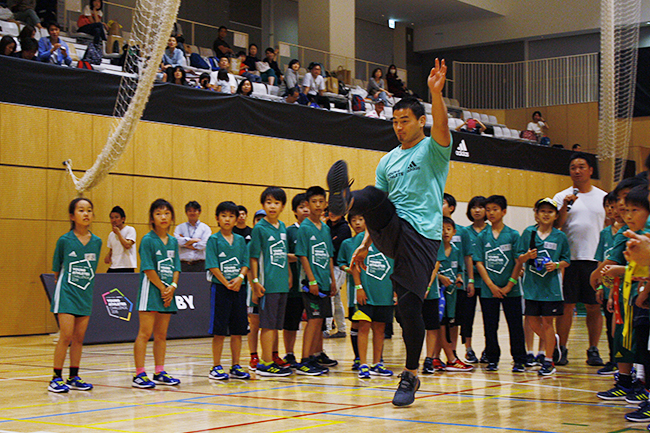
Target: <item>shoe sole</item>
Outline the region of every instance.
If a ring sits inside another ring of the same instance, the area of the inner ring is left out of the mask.
[[[552,371],[548,372],[541,372],[541,370],[537,373],[541,376],[549,376],[557,372],[555,368]]]
[[[258,371],[260,370],[256,371],[256,374],[263,377],[286,377],[291,375],[291,372],[287,373],[274,373],[263,371]]]
[[[227,380],[231,377],[228,376],[224,377],[216,377],[209,375],[208,374],[208,378],[212,380]]]
[[[327,174],[327,182],[329,190],[328,205],[331,213],[342,216],[346,214],[350,199],[348,170],[347,163],[343,160],[339,160],[332,165]]]
[[[65,393],[69,392],[69,389],[65,389],[59,390],[52,388],[48,386],[48,390],[49,392],[58,393]]]
[[[599,395],[597,395],[597,397],[603,400],[610,401],[625,401],[625,397],[606,397]]]
[[[238,376],[231,374],[230,373],[230,378],[232,379],[247,380],[251,378],[251,376],[250,375],[244,376]]]
[[[133,383],[132,382],[132,387],[140,389],[151,389],[155,388],[155,384],[153,385],[141,385]]]
[[[358,375],[358,378],[361,379],[370,379],[371,377],[371,375],[365,376],[367,375]]]
[[[256,371],[256,367],[254,367],[249,365],[248,367],[249,371],[253,371],[254,372]]]
[[[302,375],[313,376],[317,376],[325,374],[323,371],[313,372],[306,372],[300,370],[300,369],[296,369],[296,374]]]
[[[650,421],[650,417],[649,417],[642,419],[635,419],[629,418],[626,416],[625,415],[625,420],[629,422],[643,422],[648,423],[646,422]]]
[[[613,371],[601,372],[597,372],[598,375],[606,376],[613,375],[619,372],[617,371],[619,370],[615,370]]]
[[[381,373],[370,371],[370,375],[372,376],[376,376],[387,377],[393,376],[393,373]]]
[[[337,366],[338,364],[338,362],[334,363],[328,363],[326,364],[318,362],[319,365],[323,367],[328,367],[328,368]]]
[[[169,383],[161,381],[153,380],[153,381],[156,385],[169,386],[176,386],[180,385],[180,382],[174,383]]]
[[[85,388],[77,387],[69,385],[68,386],[70,390],[83,391],[89,391],[93,389],[93,387],[89,387]]]
[[[634,405],[639,405],[648,401],[649,400],[628,400],[626,397],[625,401],[626,403]]]
[[[464,372],[473,371],[473,368],[461,368],[451,367],[447,367],[445,371],[452,372]]]

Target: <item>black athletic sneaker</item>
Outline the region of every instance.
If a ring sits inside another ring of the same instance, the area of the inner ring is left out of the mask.
[[[526,360],[525,364],[527,367],[531,367],[536,366],[536,364],[535,355],[532,353],[528,353],[526,356]]]
[[[328,202],[329,212],[338,215],[344,216],[349,209],[352,197],[350,189],[351,182],[349,180],[347,163],[343,160],[339,160],[332,165],[327,175],[327,181],[329,189],[329,195]]]
[[[545,355],[540,353],[540,354],[537,355],[535,359],[535,364],[539,366],[543,366],[545,361]]]
[[[586,363],[591,366],[604,366],[604,363],[602,359],[599,354],[598,348],[594,346],[591,346],[587,351],[587,358]]]
[[[525,368],[524,364],[520,363],[514,363],[512,370],[513,373],[522,373],[526,371]]]
[[[614,387],[607,391],[598,392],[597,395],[600,398],[604,400],[616,400],[621,401],[625,400],[626,395],[632,391],[632,389],[625,388],[616,383]]]
[[[488,364],[489,362],[489,361],[486,354],[485,349],[482,353],[481,357],[479,361],[479,363],[484,364]]]
[[[317,363],[325,367],[333,367],[337,365],[338,365],[338,361],[329,358],[325,352],[321,352],[321,354],[317,357],[316,358]]]
[[[625,417],[626,421],[633,422],[646,422],[650,421],[650,402],[646,401],[641,404],[637,410],[626,414]]]
[[[618,372],[617,364],[610,361],[605,364],[605,366],[597,371],[597,374],[602,375],[612,375]]]
[[[559,345],[561,354],[559,360],[554,364],[562,366],[565,365],[569,364],[568,357],[568,349],[564,346],[560,346]]]
[[[465,357],[466,362],[470,364],[474,364],[479,362],[478,358],[477,358],[475,353],[472,349],[468,349],[470,350],[467,350]]]
[[[498,363],[488,363],[488,365],[486,367],[486,371],[497,371],[498,369]]]
[[[433,358],[427,357],[424,360],[422,372],[424,374],[434,374],[435,370],[433,366]]]
[[[398,406],[406,406],[411,405],[414,401],[416,392],[420,386],[420,382],[419,378],[410,372],[405,370],[399,376],[401,379],[392,401],[393,405]]]
[[[538,371],[538,375],[543,376],[549,376],[555,373],[556,369],[553,363],[549,361],[545,361],[541,368]]]

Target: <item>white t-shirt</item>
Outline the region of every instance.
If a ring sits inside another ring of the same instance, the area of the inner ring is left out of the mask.
[[[545,126],[545,123],[541,121],[537,122],[530,122],[527,126],[527,130],[531,130],[531,131],[535,132],[536,135],[541,135],[542,133],[542,127]]]
[[[84,7],[83,14],[85,16],[92,16],[92,12],[90,7],[91,6],[87,5]],[[99,17],[103,17],[103,13],[100,9],[97,13]]]
[[[567,235],[571,251],[571,260],[592,260],[593,262],[599,240],[600,233],[604,227],[605,217],[605,213],[603,205],[603,199],[607,193],[599,188],[592,186],[592,190],[588,193],[578,193],[576,199],[567,215],[567,219],[562,229]],[[573,186],[556,194],[553,199],[559,204],[560,208],[564,205],[563,201],[566,196],[572,194],[574,189]]]
[[[112,250],[110,269],[131,268],[137,268],[137,248],[135,242],[136,242],[136,231],[132,226],[125,225],[120,232],[125,239],[133,241],[134,243],[129,249],[125,249],[114,232],[110,231],[108,238],[107,247]]]
[[[305,87],[309,87],[309,94],[313,95],[317,95],[321,89],[324,91],[326,89],[324,80],[322,76],[318,75],[315,79],[311,73],[307,73],[304,78],[302,85]]]

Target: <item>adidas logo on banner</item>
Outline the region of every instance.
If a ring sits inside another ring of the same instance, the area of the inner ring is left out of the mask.
[[[71,257],[77,257],[77,255],[75,251],[73,251],[68,255]]]
[[[219,257],[226,257],[226,254],[223,252],[222,251],[219,255]]]
[[[459,144],[455,152],[456,156],[469,158],[470,155],[466,144],[464,138]]]
[[[268,241],[275,241],[275,238],[272,236],[271,235],[268,239]]]
[[[311,240],[317,240],[315,236],[313,234],[310,239]]]
[[[420,167],[413,161],[412,160],[407,169],[407,173],[418,170],[420,170]]]
[[[162,255],[161,251],[159,250],[157,250],[156,253],[156,255]]]

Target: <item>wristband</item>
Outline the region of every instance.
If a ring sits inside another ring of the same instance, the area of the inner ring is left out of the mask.
[[[316,280],[312,281],[309,281],[308,285],[309,284],[311,286],[317,286],[318,284]]]
[[[603,290],[603,286],[601,285],[595,290],[598,291]]]
[[[245,278],[243,274],[241,273],[237,276],[243,280]]]
[[[355,289],[358,290],[363,290],[363,286],[361,285],[355,285]]]
[[[556,270],[559,269],[560,265],[560,263],[558,262],[556,262]]]
[[[468,279],[468,284],[476,282],[473,280],[475,279],[470,279],[472,278]]]
[[[515,279],[511,277],[507,280],[510,282],[511,282],[516,285],[517,284],[517,280],[515,280]]]
[[[172,286],[175,288],[175,289],[179,287],[178,286],[177,283],[173,282],[169,285]]]
[[[259,279],[258,278],[254,278],[252,282],[255,283],[259,283]]]

